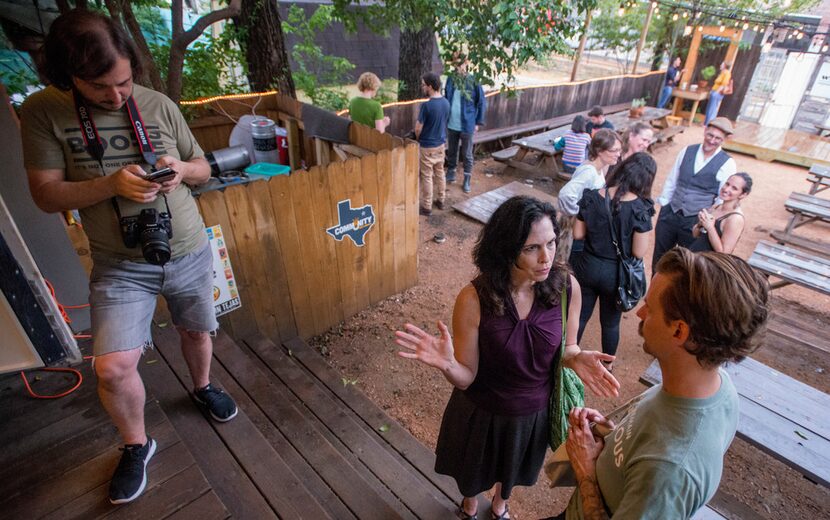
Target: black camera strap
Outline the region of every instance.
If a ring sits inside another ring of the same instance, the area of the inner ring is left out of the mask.
[[[85,146],[86,151],[98,162],[101,170],[102,176],[106,176],[103,160],[105,151],[104,144],[100,138],[90,108],[81,94],[74,88],[72,89],[76,112]],[[126,99],[125,107],[142,156],[146,163],[154,167],[157,161],[157,156],[147,134],[145,125],[132,95]],[[122,217],[116,196],[111,199],[117,217],[120,221]],[[166,194],[162,194],[168,214],[170,212]]]

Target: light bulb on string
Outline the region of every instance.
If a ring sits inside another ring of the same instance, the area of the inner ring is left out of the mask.
[[[823,45],[821,49],[821,52],[826,53],[830,47],[827,46],[829,45]]]
[[[695,13],[695,18],[701,18],[699,17],[703,14],[701,13],[703,12],[699,11]]]
[[[719,32],[723,32],[725,31],[725,27],[722,23],[719,28]]]
[[[744,23],[742,26],[742,29],[745,30],[747,30],[749,26],[749,24],[745,22]]]
[[[688,18],[688,12],[684,11],[682,14],[682,16],[684,19]]]
[[[658,7],[658,3],[656,1],[652,1],[654,2],[651,2],[651,6],[652,8],[656,8]]]
[[[759,27],[760,26],[756,25],[753,28],[754,33],[759,31]]]
[[[698,32],[702,32],[702,26],[698,26],[697,29]]]
[[[798,40],[801,40],[803,37],[803,33],[799,32],[798,32],[796,36],[797,41]]]
[[[675,13],[674,15],[673,13],[672,19],[673,21],[677,21],[679,17],[677,13]]]
[[[618,10],[618,16],[620,17],[624,16],[625,12],[625,11],[623,7],[620,7]]]

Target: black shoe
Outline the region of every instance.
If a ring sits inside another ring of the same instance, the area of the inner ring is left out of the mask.
[[[446,183],[449,184],[453,184],[456,180],[456,176],[454,175],[447,174],[445,177]]]
[[[445,202],[443,201],[436,201],[434,204],[437,209],[440,210],[444,210],[445,208]]]
[[[226,422],[234,418],[238,414],[238,409],[235,403],[231,397],[221,389],[214,387],[210,384],[205,387],[195,391],[193,395],[195,400],[206,408],[215,420],[221,422]]]
[[[423,216],[430,216],[432,212],[431,209],[426,209],[422,207],[419,207],[419,214]]]
[[[112,504],[121,504],[131,502],[141,495],[146,486],[147,480],[146,466],[156,450],[156,442],[150,437],[144,446],[138,444],[126,445],[121,449],[123,453],[111,480],[109,492],[109,499]]]
[[[472,192],[471,191],[471,175],[466,175],[465,173],[462,188],[463,192],[468,193]]]

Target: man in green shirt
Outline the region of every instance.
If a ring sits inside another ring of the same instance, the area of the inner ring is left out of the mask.
[[[645,351],[656,358],[662,371],[662,383],[648,390],[632,402],[625,416],[604,439],[593,434],[589,423],[608,422],[598,411],[586,408],[575,408],[569,416],[570,429],[566,446],[578,484],[566,511],[557,517],[569,520],[614,518],[649,519],[689,519],[711,499],[717,489],[723,469],[723,457],[735,434],[738,417],[738,396],[728,374],[719,368],[726,362],[738,362],[757,348],[760,333],[769,313],[769,283],[740,258],[720,253],[693,253],[683,248],[674,248],[661,259],[643,305],[637,312]]]
[[[136,367],[145,349],[153,346],[150,326],[158,296],[164,296],[181,341],[182,352],[190,371],[194,398],[216,421],[228,421],[238,413],[235,402],[224,392],[209,383],[212,348],[211,333],[217,329],[212,293],[212,256],[203,223],[188,186],[207,182],[211,170],[176,105],[162,94],[133,84],[133,78],[141,71],[137,50],[123,28],[109,17],[91,11],[76,9],[54,20],[45,44],[46,67],[51,85],[26,99],[21,111],[24,158],[33,200],[47,213],[79,209],[92,252],[93,266],[90,283],[94,367],[101,402],[123,439],[122,457],[110,483],[109,498],[114,505],[130,502],[142,494],[147,482],[146,466],[156,450],[156,441],[147,435],[144,421],[145,389]],[[147,227],[144,216],[153,215],[153,224],[161,226],[166,213],[169,230]],[[173,171],[165,177],[153,181],[147,173],[167,167]],[[166,250],[166,254],[147,254],[148,250],[159,252]]]

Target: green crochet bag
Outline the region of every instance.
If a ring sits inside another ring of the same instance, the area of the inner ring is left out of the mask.
[[[562,362],[564,354],[566,340],[567,312],[567,285],[562,289],[561,300],[562,324],[562,337],[561,344],[554,369],[554,387],[549,402],[550,437],[549,442],[551,449],[555,451],[567,439],[568,429],[568,415],[573,407],[584,407],[584,384],[572,369],[564,367]]]

